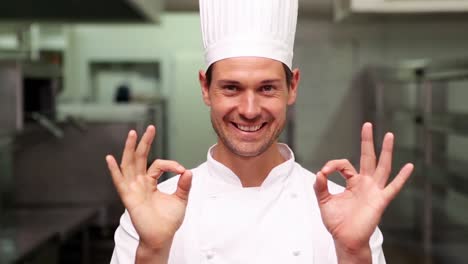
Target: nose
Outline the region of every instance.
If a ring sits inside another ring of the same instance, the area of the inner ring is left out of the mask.
[[[246,119],[251,120],[255,119],[259,117],[261,113],[261,108],[259,99],[257,95],[252,91],[247,91],[244,95],[240,97],[240,101],[238,107],[238,111],[241,117],[245,118]]]

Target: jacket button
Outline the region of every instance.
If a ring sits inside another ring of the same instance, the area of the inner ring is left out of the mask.
[[[206,257],[209,261],[210,260],[214,258],[214,253],[212,252],[207,252]]]
[[[298,250],[296,250],[292,252],[293,256],[299,256],[301,252]]]

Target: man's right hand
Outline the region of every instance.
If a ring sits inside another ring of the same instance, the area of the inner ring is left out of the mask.
[[[182,224],[184,217],[191,185],[192,173],[176,162],[167,160],[155,160],[147,170],[147,157],[156,132],[154,126],[149,126],[137,146],[137,133],[133,130],[129,132],[125,145],[120,168],[112,154],[105,157],[114,183],[119,194],[124,204],[130,215],[133,224],[140,238],[140,246],[148,250],[167,250],[171,243],[175,233]],[[179,180],[177,189],[174,194],[166,194],[158,190],[157,185],[157,180],[164,172],[173,172],[181,175]]]

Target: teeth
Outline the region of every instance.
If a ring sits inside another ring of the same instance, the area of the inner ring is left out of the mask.
[[[262,125],[252,126],[248,126],[238,125],[237,123],[237,127],[241,130],[247,132],[254,132],[260,129]]]

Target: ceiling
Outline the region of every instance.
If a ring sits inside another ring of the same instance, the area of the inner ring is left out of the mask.
[[[66,0],[48,0],[44,1],[32,0],[15,0],[13,1],[2,1],[0,8],[0,21],[38,21],[81,22],[135,22],[156,21],[159,13],[151,6],[142,4],[143,1],[119,0]],[[158,0],[154,0],[157,4]]]
[[[29,0],[12,0],[3,2],[0,9],[0,22],[13,21],[45,21],[92,22],[102,22],[123,21],[132,22],[157,21],[160,9],[158,4],[157,10],[153,10],[149,4],[154,3],[163,3],[166,11],[198,11],[198,6],[199,0],[97,0],[69,0],[65,1],[61,0],[49,0],[45,1]],[[300,16],[331,16],[333,8],[333,0],[299,0],[299,10]],[[146,6],[140,6],[134,3],[150,3]]]
[[[299,0],[299,12],[302,14],[331,14],[333,9],[333,0]],[[166,10],[171,11],[194,11],[198,10],[198,0],[166,0],[165,4]]]

